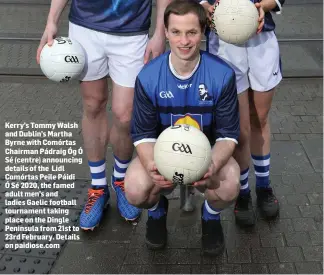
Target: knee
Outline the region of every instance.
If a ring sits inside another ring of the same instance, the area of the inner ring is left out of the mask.
[[[240,190],[240,170],[239,166],[236,161],[233,161],[233,164],[228,168],[226,180],[222,182],[220,187],[218,189],[214,190],[208,190],[206,195],[207,199],[211,201],[220,202],[226,206],[232,204],[237,198],[239,194]]]
[[[240,134],[237,147],[240,148],[244,147],[247,143],[248,145],[250,141],[250,139],[251,132],[250,125],[245,125],[240,127]]]
[[[139,208],[147,208],[149,198],[150,194],[150,190],[144,186],[143,185],[143,181],[140,181],[136,175],[130,175],[126,173],[125,182],[125,195],[128,202],[132,205]],[[142,184],[137,184],[140,182]]]
[[[237,198],[239,194],[240,190],[240,176],[239,172],[229,180],[228,189],[228,195],[226,199],[226,202],[230,203],[234,202]]]
[[[97,94],[99,95],[88,95],[83,97],[83,100],[84,112],[87,117],[93,119],[97,118],[98,116],[104,112],[106,112],[106,107],[108,99],[108,96],[106,95],[101,95]]]
[[[145,206],[149,196],[146,192],[137,186],[132,184],[127,183],[127,185],[125,181],[125,195],[128,202],[132,205],[139,208],[145,208]]]
[[[251,126],[252,130],[258,130],[263,129],[267,126],[268,122],[268,118],[267,117],[265,118],[259,119],[261,118],[256,117],[255,119],[251,119]]]
[[[255,112],[251,112],[250,117],[251,125],[251,129],[254,130],[258,130],[262,129],[266,127],[268,123],[268,113],[264,114],[258,114]]]
[[[231,167],[229,170],[229,175],[226,186],[226,191],[224,192],[225,196],[221,199],[225,202],[230,204],[236,200],[239,194],[240,190],[240,169],[238,165],[236,166],[238,167]]]
[[[131,119],[132,115],[132,107],[129,107],[125,105],[119,105],[117,106],[112,106],[112,111],[114,118],[115,121],[120,125],[126,125],[130,124]]]
[[[229,169],[229,180],[231,183],[232,188],[235,198],[238,196],[240,189],[241,186],[240,181],[240,167],[238,163],[233,159],[231,167]]]

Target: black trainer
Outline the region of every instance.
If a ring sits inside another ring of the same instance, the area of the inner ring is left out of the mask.
[[[279,213],[279,203],[277,199],[273,193],[273,191],[271,187],[266,187],[268,188],[256,188],[257,200],[257,204],[261,211],[263,215],[267,218],[272,218],[276,217]]]
[[[202,232],[202,245],[203,253],[206,255],[215,256],[219,254],[224,251],[225,245],[224,236],[222,227],[221,222],[220,220],[204,220],[201,216]],[[201,214],[203,214],[203,203],[202,207]]]
[[[256,217],[255,213],[253,209],[252,202],[251,192],[249,190],[249,193],[244,195],[239,195],[236,201],[234,209],[234,213],[235,219],[237,224],[241,226],[251,226],[255,225]]]
[[[154,218],[149,216],[146,225],[146,243],[148,248],[152,250],[156,250],[164,248],[167,242],[167,227],[166,227],[168,208],[168,201],[166,197],[165,196],[161,196],[161,200],[164,200],[165,214],[166,215],[164,215],[158,219],[154,219]]]

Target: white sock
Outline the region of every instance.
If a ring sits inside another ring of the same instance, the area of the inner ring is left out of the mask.
[[[106,186],[107,184],[105,170],[106,166],[105,159],[103,159],[103,160],[95,162],[93,162],[89,161],[88,163],[90,167],[91,176],[92,180],[91,185],[98,186]]]

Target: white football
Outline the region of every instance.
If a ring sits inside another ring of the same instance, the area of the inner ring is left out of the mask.
[[[182,184],[186,185],[191,184],[201,179],[208,170],[211,163],[211,146],[209,141],[203,132],[195,127],[184,124],[172,126],[166,129],[160,134],[154,147],[154,160],[159,173],[175,184]]]
[[[259,23],[258,21],[259,15],[258,11],[254,4],[249,0],[220,0],[216,3],[212,18],[212,25],[214,30],[220,39],[228,43],[238,45],[243,44],[256,34]]]
[[[83,71],[85,64],[85,53],[83,47],[76,41],[66,37],[58,37],[54,39],[54,43],[49,47],[47,43],[42,49],[40,57],[40,67],[45,76],[49,79],[56,82],[67,82],[73,79],[77,79]]]

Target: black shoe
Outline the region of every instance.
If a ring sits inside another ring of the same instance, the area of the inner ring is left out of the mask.
[[[207,220],[207,221],[202,218],[201,217],[202,229],[202,245],[203,253],[206,255],[215,256],[223,252],[225,245],[224,236],[222,227],[221,222],[220,220]],[[203,206],[202,208],[202,213],[203,211]]]
[[[164,200],[165,213],[166,214],[159,218],[160,219],[155,219],[149,216],[146,225],[146,243],[148,248],[152,250],[156,250],[164,248],[167,242],[167,229],[166,225],[168,208],[168,201],[166,197],[162,196],[161,195],[161,200]]]
[[[238,197],[235,204],[234,211],[235,219],[237,224],[241,226],[254,226],[255,224],[256,217],[252,204],[252,200],[250,190],[248,194],[240,195]]]
[[[273,193],[273,191],[271,187],[267,187],[265,188],[256,188],[257,200],[257,204],[261,211],[263,215],[267,218],[272,218],[276,217],[279,213],[279,203],[277,199]]]

